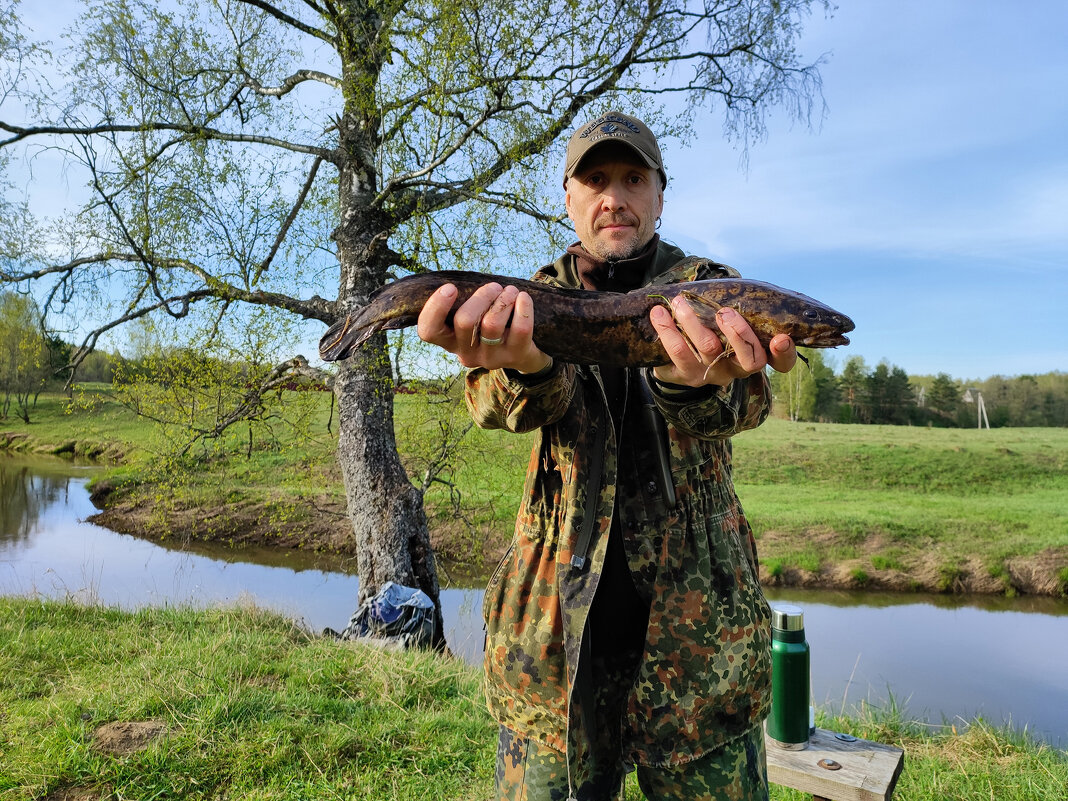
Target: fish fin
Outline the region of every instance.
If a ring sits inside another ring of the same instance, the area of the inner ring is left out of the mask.
[[[701,322],[719,334],[719,328],[715,321],[715,311],[723,307],[714,301],[708,301],[692,291],[682,290],[679,294],[688,301]],[[706,363],[703,355],[697,348],[683,329],[679,326],[679,331],[692,354],[700,363]],[[674,308],[670,301],[665,295],[651,294],[647,297],[659,299],[672,315],[672,319],[678,324]],[[726,354],[722,354],[706,367],[706,372],[720,360]],[[711,308],[712,316],[707,314]]]
[[[482,320],[486,312],[484,312],[475,323],[472,330],[470,345],[473,348],[478,344],[481,336],[481,328]]]
[[[326,361],[332,361],[342,358],[341,353],[347,349],[346,343],[352,324],[352,315],[347,315],[344,320],[340,320],[331,325],[321,338],[319,344],[319,356]]]
[[[728,358],[734,353],[734,349],[728,344],[726,344],[723,351],[707,365],[704,375],[704,380],[707,380],[709,372],[713,369],[713,367],[723,359]]]
[[[709,298],[704,297],[698,293],[688,290],[682,290],[680,294],[693,304],[698,304],[710,307],[718,311],[723,305]]]
[[[679,294],[689,303],[690,307],[703,325],[717,332],[720,331],[715,315],[724,305],[689,290],[684,290]]]

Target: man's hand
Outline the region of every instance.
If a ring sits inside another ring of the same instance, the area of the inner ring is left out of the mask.
[[[446,284],[439,288],[426,303],[418,318],[417,329],[419,337],[456,355],[462,365],[469,368],[482,367],[489,369],[508,368],[527,374],[540,372],[552,363],[552,358],[537,348],[533,341],[533,303],[530,295],[511,286],[503,287],[494,281],[481,287],[455,311],[451,328],[445,321],[456,300],[457,292],[455,285]]]
[[[796,348],[790,337],[784,334],[776,335],[769,344],[769,350],[765,351],[746,320],[734,310],[725,306],[716,313],[717,322],[731,349],[731,355],[719,358],[725,350],[716,332],[704,326],[684,298],[677,296],[672,303],[673,314],[660,304],[650,311],[650,320],[671,360],[671,364],[653,368],[653,375],[662,382],[694,387],[709,385],[725,386],[735,379],[746,377],[761,370],[769,363],[778,372],[787,372],[795,365],[797,356]]]

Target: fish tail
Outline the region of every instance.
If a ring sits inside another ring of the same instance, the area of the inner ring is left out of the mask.
[[[320,339],[319,348],[320,357],[325,361],[336,361],[350,357],[358,348],[379,332],[407,327],[416,324],[421,305],[401,306],[395,303],[395,298],[380,291],[373,295],[369,304],[331,325]]]
[[[336,361],[349,356],[379,329],[372,324],[360,326],[354,316],[350,314],[330,326],[321,338],[319,344],[319,355],[325,361]]]

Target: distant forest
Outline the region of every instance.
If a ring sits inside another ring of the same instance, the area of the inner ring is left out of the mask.
[[[984,380],[964,381],[943,373],[933,376],[909,376],[902,368],[883,362],[871,369],[861,357],[850,357],[839,374],[825,361],[821,351],[800,350],[810,362],[807,367],[801,363],[788,374],[773,373],[771,378],[777,416],[798,421],[839,422],[950,427],[1028,427],[1068,426],[1068,373],[1057,371],[1038,375],[994,376]]]
[[[861,357],[851,357],[838,374],[820,350],[800,349],[810,364],[799,363],[789,374],[770,374],[775,401],[773,413],[778,417],[798,421],[961,427],[1032,427],[1068,427],[1068,373],[1056,371],[1038,375],[996,376],[983,380],[963,381],[942,372],[935,376],[909,376],[902,368],[883,362],[870,368]],[[40,338],[37,346],[29,349],[16,333],[30,327],[6,321],[10,297],[0,296],[0,331],[5,347],[0,349],[0,419],[21,404],[24,418],[37,392],[62,387],[62,365],[67,363],[73,346],[55,337]],[[117,372],[128,377],[143,373],[136,361],[97,350],[79,366],[77,381],[111,383]]]

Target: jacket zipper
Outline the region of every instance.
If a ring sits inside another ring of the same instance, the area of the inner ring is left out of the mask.
[[[597,516],[605,458],[605,450],[608,428],[614,424],[604,387],[598,376],[591,369],[591,375],[599,390],[605,412],[605,418],[595,432],[594,458],[592,462],[582,525],[570,563],[573,569],[580,571],[585,569]],[[593,688],[582,674],[583,664],[591,660],[591,636],[588,612],[580,637],[579,654],[575,668],[576,686],[572,687],[569,697],[565,738],[565,763],[568,781],[569,801],[574,801],[576,791],[570,758],[571,740],[570,734],[573,697],[576,692],[580,694],[580,728],[588,734],[592,733],[594,724],[592,719],[594,703]]]
[[[603,424],[595,431],[595,457],[591,467],[591,473],[587,493],[587,498],[582,525],[571,560],[571,566],[578,570],[585,569],[597,516],[596,516],[604,464],[604,451],[607,433],[607,425]]]

